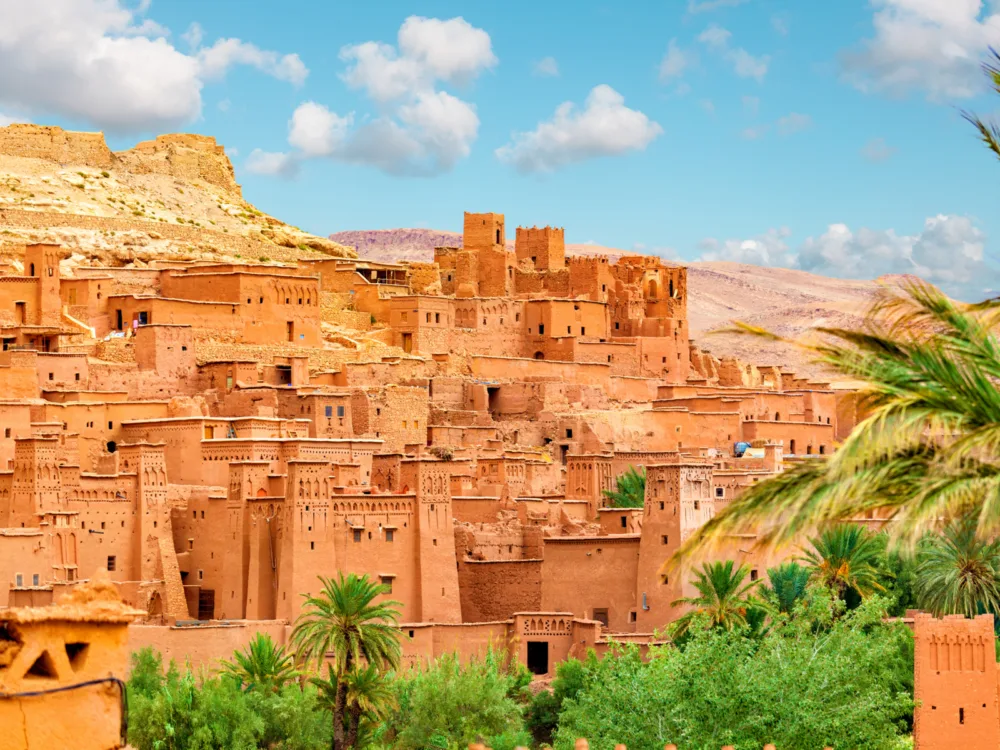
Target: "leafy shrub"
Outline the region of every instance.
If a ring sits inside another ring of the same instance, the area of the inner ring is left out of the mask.
[[[912,673],[912,636],[904,625],[883,622],[886,599],[874,598],[840,617],[843,606],[821,596],[811,597],[807,616],[779,617],[772,628],[759,638],[750,638],[740,631],[694,627],[683,650],[672,646],[651,647],[649,661],[643,661],[637,646],[620,647],[602,660],[587,661],[583,687],[574,698],[565,698],[555,742],[556,749],[572,748],[576,737],[587,736],[595,748],[624,743],[630,747],[661,747],[670,741],[682,747],[720,747],[729,743],[739,748],[761,747],[769,742],[781,747],[841,747],[896,748],[902,741],[912,715],[912,688],[904,676]]]

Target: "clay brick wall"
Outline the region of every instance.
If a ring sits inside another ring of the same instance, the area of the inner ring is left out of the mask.
[[[919,613],[914,617],[915,663],[914,697],[917,703],[914,713],[914,750],[933,750],[959,747],[970,750],[984,750],[1000,746],[1000,713],[998,709],[996,652],[992,615],[981,615],[971,620],[959,615],[936,619],[926,613]]]
[[[541,580],[542,582],[542,560],[479,561],[461,560],[458,568],[462,615],[462,622],[489,622],[509,619],[517,612],[533,612],[542,609]]]
[[[515,250],[517,262],[527,259],[538,270],[551,270],[560,269],[565,266],[565,255],[564,228],[547,227],[541,228],[517,227],[516,231]]]

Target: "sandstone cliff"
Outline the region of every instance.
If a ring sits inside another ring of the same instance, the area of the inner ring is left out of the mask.
[[[355,257],[354,251],[326,238],[311,235],[265,214],[244,200],[231,163],[222,146],[209,136],[170,133],[116,154],[109,149],[101,133],[80,133],[47,126],[16,124],[0,128],[0,260],[19,258],[23,244],[34,242],[54,242],[71,250],[70,264],[141,264],[155,258],[284,261],[320,255]]]

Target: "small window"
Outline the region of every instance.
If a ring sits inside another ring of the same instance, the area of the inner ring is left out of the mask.
[[[615,329],[618,330],[620,329],[620,323],[616,321],[615,324]]]
[[[440,323],[440,313],[435,313],[434,316],[435,320],[433,321],[436,323]]]
[[[581,327],[580,331],[581,335],[585,335],[585,331],[586,333],[585,327],[581,326]]]
[[[566,438],[572,438],[573,436],[573,431],[570,427],[565,430]]]
[[[627,516],[623,515],[620,519],[621,527],[623,528],[627,528]]]
[[[325,416],[328,418],[332,418],[333,414],[333,407],[329,405],[325,406]]]
[[[76,381],[80,381],[81,378],[80,373],[75,373],[75,379]]]
[[[106,523],[107,522],[101,521],[101,528],[102,530],[105,529]]]
[[[108,429],[113,429],[113,421],[109,421],[108,424]]]
[[[51,381],[54,379],[54,373],[50,372],[48,374],[48,380]]]
[[[755,568],[750,571],[750,580],[753,581],[757,581],[759,576],[758,572]]]
[[[310,550],[314,550],[315,548],[315,543],[314,541],[310,541]]]
[[[203,573],[204,573],[202,569],[199,569],[198,572],[198,581],[203,580]]]
[[[667,535],[662,535],[661,539],[663,545],[668,545],[669,543],[669,536]]]
[[[567,334],[571,334],[571,326],[567,326]]]
[[[543,335],[544,333],[544,324],[539,324],[539,335]]]
[[[194,544],[194,539],[189,537],[188,542],[188,548],[189,550],[193,550]]]
[[[693,504],[694,510],[699,510],[700,508],[700,502],[696,500],[695,500]]]
[[[40,586],[40,574],[36,573],[32,575],[32,585],[36,587]],[[50,270],[50,276],[51,274],[51,268]]]
[[[427,313],[426,314],[426,322],[429,323],[431,322],[431,313],[429,312]]]
[[[341,418],[345,416],[346,411],[346,407],[343,405],[338,405],[337,408],[337,416]]]
[[[353,541],[357,543],[361,542],[362,536],[360,529],[353,529]]]
[[[392,593],[393,576],[381,576],[380,578],[381,584],[387,588],[383,593],[390,594]]]
[[[386,529],[385,538],[386,542],[394,542],[394,529]]]
[[[19,588],[23,587],[23,575],[19,573],[15,575],[15,587]]]
[[[107,557],[107,571],[111,572],[116,570],[116,556],[112,555]],[[103,522],[102,525],[103,528]]]
[[[659,504],[659,508],[660,510],[664,510],[665,506],[664,502],[660,500]]]
[[[4,434],[5,438],[10,438],[12,433],[12,432],[11,428],[7,427],[9,428],[5,428]]]
[[[715,489],[715,493],[716,497],[720,497],[718,498],[724,497],[724,488],[722,487],[716,487]]]

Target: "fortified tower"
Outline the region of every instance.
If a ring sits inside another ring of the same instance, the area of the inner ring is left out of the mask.
[[[564,229],[547,226],[543,228],[534,227],[530,228],[520,227],[516,228],[515,252],[518,263],[529,258],[536,270],[557,270],[565,267],[565,254]]]
[[[220,619],[240,619],[247,617],[248,579],[259,577],[250,569],[251,521],[248,517],[248,503],[250,499],[266,493],[267,481],[270,465],[269,461],[233,461],[229,467],[229,486],[227,496],[227,528],[223,538],[224,542],[219,554],[223,555],[223,582],[215,612]],[[273,536],[269,540],[277,546],[277,529],[266,527]],[[261,533],[259,527],[254,537]]]
[[[454,623],[461,622],[461,614],[454,534],[450,468],[446,462],[416,459],[411,461],[403,461],[403,474],[414,477],[416,489],[415,525],[418,535],[418,599],[421,604],[421,622]]]
[[[33,244],[26,247],[24,269],[25,275],[38,279],[36,304],[37,316],[34,324],[41,326],[60,326],[61,317],[60,282],[59,262],[64,252],[59,246],[46,244]]]
[[[58,465],[59,451],[58,439],[54,437],[31,437],[15,439],[11,501],[9,509],[1,509],[6,517],[0,516],[0,525],[10,527],[33,527],[38,525],[40,514],[64,509],[64,503],[60,500],[61,476]]]
[[[682,584],[684,572],[680,570],[662,572],[664,564],[676,551],[685,539],[713,515],[713,501],[711,496],[712,470],[711,465],[695,462],[683,462],[676,464],[647,466],[646,491],[637,575],[637,631],[648,632],[663,626],[683,613],[671,603],[688,594]]]
[[[477,296],[491,297],[508,296],[513,294],[514,256],[506,250],[504,215],[492,213],[478,214],[464,213],[463,249],[459,255],[457,263],[456,296],[462,297]],[[473,288],[473,293],[466,287],[462,283],[469,283]]]

